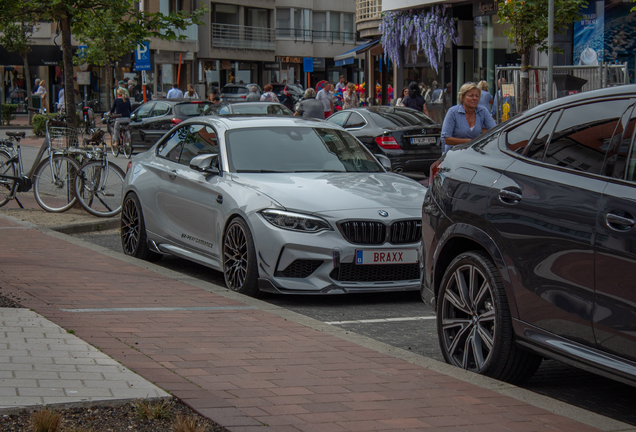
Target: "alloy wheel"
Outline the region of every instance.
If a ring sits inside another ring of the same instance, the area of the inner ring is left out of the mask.
[[[121,228],[122,244],[125,254],[134,256],[138,248],[140,237],[140,223],[139,210],[136,203],[133,199],[129,198],[125,200],[121,213]]]
[[[488,279],[480,268],[473,264],[466,264],[456,268],[452,275],[446,279],[440,302],[440,337],[446,356],[455,366],[475,372],[479,372],[484,369],[493,354],[493,349],[497,324],[497,319],[493,289]]]
[[[248,248],[246,236],[242,227],[238,224],[233,224],[227,231],[224,244],[224,268],[226,283],[231,290],[236,291],[241,289],[245,283],[248,269]]]

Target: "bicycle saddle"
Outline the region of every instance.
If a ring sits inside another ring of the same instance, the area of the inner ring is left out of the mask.
[[[106,133],[102,130],[98,130],[89,138],[84,138],[83,141],[85,145],[89,145],[91,143],[99,144],[102,140],[102,138],[105,134]]]
[[[22,132],[6,132],[6,135],[10,137],[19,138],[25,138],[26,134],[23,130]]]

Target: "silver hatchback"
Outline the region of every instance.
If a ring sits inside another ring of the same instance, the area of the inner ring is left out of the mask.
[[[121,236],[124,253],[138,258],[155,260],[168,253],[223,271],[228,289],[255,296],[262,292],[301,294],[318,294],[418,290],[420,286],[421,234],[420,214],[426,188],[415,181],[389,171],[354,137],[339,127],[324,121],[277,117],[201,117],[178,124],[149,151],[134,157],[126,175],[121,220]]]

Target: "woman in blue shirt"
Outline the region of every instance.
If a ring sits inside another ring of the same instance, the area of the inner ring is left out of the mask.
[[[466,83],[460,88],[458,99],[460,103],[450,108],[447,113],[444,119],[441,135],[443,143],[442,154],[446,153],[452,146],[468,142],[482,133],[496,125],[487,109],[479,105],[481,95],[481,91],[475,83]]]
[[[479,105],[485,107],[489,112],[492,108],[493,100],[492,95],[488,91],[488,82],[481,80],[477,85],[481,92],[481,96],[480,100]]]

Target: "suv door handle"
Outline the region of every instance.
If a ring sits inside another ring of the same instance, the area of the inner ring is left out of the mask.
[[[177,172],[176,170],[172,170],[168,172],[168,175],[172,181],[173,180],[177,177]]]
[[[500,201],[505,204],[515,204],[519,202],[522,198],[521,192],[517,187],[513,187],[500,190],[498,196]]]
[[[607,213],[605,218],[607,226],[611,229],[618,231],[627,231],[631,229],[635,224],[635,220],[632,218],[622,216],[612,213]]]

